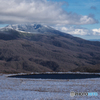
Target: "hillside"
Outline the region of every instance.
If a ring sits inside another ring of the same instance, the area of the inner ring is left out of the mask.
[[[68,34],[63,33],[59,31],[52,29],[53,30],[49,32],[44,30],[48,30],[46,29],[39,32],[33,33],[35,32],[29,33],[28,31],[20,32],[23,30],[18,30],[5,27],[7,28],[3,28],[0,32],[0,72],[6,73],[25,72],[36,72],[55,71],[86,71],[91,72],[96,71],[100,72],[100,66],[94,67],[97,64],[100,64],[100,42],[95,42],[84,40],[80,38],[74,37]],[[41,29],[39,26],[38,28],[41,30]],[[92,67],[88,67],[90,66],[94,66]],[[93,69],[92,71],[91,68]],[[84,70],[87,69],[89,70]],[[42,28],[43,29],[43,25]]]

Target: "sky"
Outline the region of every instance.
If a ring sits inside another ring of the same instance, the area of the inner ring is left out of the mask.
[[[81,37],[87,39],[100,39],[100,0],[9,0],[9,3],[8,0],[0,0],[0,27],[3,27],[9,24],[19,24],[30,23],[34,23],[45,24],[50,26],[54,28],[63,32],[68,33],[75,36]]]

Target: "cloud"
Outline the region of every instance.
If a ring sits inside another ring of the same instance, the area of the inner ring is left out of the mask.
[[[82,35],[87,36],[91,36],[92,34],[92,36],[96,35],[100,35],[100,29],[92,29],[92,30],[78,26],[72,26],[68,25],[70,26],[62,26],[64,27],[60,26],[54,26],[55,29],[56,27],[56,29],[69,34],[74,35],[81,35],[84,36]]]
[[[98,10],[97,9],[95,6],[91,6],[90,9],[94,10]]]
[[[100,35],[100,28],[98,29],[92,29],[92,31],[96,34]]]
[[[76,25],[91,24],[98,23],[98,21],[93,17],[88,15],[82,16],[84,15],[79,15],[75,13],[70,12],[70,13],[63,10],[61,6],[65,3],[58,2],[54,2],[45,0],[8,0],[10,1],[6,0],[0,0],[0,24],[5,24],[22,23],[37,23],[54,24],[65,24]]]

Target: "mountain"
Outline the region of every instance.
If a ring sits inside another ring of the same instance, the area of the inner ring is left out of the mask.
[[[50,35],[58,35],[63,36],[72,37],[72,36],[66,33],[66,34],[57,30],[55,30],[55,29],[50,27],[46,25],[36,24],[11,24],[13,25],[9,25],[5,27],[0,29],[0,39],[11,40],[9,39],[14,39],[19,37],[19,38],[23,37],[22,38],[28,39],[32,38],[35,34]]]
[[[39,24],[12,24],[14,25],[9,25],[4,28],[11,29],[13,29],[17,31],[23,32],[36,33],[43,33],[50,32],[54,31],[54,29],[48,26]]]
[[[59,31],[52,28],[48,26],[37,24],[32,24],[28,25],[24,24],[26,25],[10,25],[0,29],[0,72],[6,73],[25,72],[34,72],[57,71],[55,72],[64,71],[80,71],[85,72],[83,71],[92,72],[100,72],[100,67],[93,67],[100,64],[100,42],[89,41],[76,37],[70,35]]]

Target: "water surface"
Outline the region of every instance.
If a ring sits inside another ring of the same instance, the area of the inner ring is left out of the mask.
[[[17,78],[26,78],[39,79],[80,79],[93,78],[100,78],[100,75],[94,74],[32,74],[28,75],[18,75],[10,76],[8,77]]]

